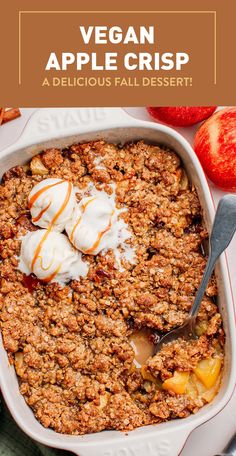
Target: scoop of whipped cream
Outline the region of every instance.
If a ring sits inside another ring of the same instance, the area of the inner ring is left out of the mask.
[[[46,283],[53,282],[57,282],[64,284],[71,280],[86,276],[88,271],[88,264],[82,260],[81,253],[74,249],[66,236],[60,233],[42,229],[26,234],[22,239],[19,265],[19,269],[24,273],[28,275],[33,273],[41,280]]]
[[[97,255],[101,250],[111,248],[117,245],[118,239],[118,222],[117,217],[119,213],[116,209],[114,201],[104,194],[100,196],[99,195],[83,198],[79,204],[75,208],[72,216],[66,225],[66,231],[71,242],[76,248],[86,254]]]
[[[50,228],[60,232],[64,230],[66,224],[70,218],[76,202],[76,200],[72,183],[58,178],[49,178],[44,180],[43,180],[34,186],[29,195],[28,203],[32,218],[34,224],[46,229]]]

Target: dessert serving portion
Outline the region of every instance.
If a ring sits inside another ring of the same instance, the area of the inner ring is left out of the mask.
[[[0,324],[5,348],[18,376],[21,393],[41,424],[61,433],[82,434],[100,431],[106,429],[131,430],[140,426],[188,416],[212,400],[219,389],[223,364],[224,332],[216,301],[217,289],[214,277],[210,281],[197,318],[198,339],[189,341],[179,340],[163,347],[159,353],[152,357],[154,345],[160,335],[183,323],[192,304],[204,270],[207,258],[203,248],[207,235],[197,194],[186,174],[178,156],[171,150],[142,142],[120,146],[99,141],[69,146],[64,149],[49,149],[36,156],[25,166],[16,166],[5,173],[0,189],[0,268],[1,280],[0,303]]]

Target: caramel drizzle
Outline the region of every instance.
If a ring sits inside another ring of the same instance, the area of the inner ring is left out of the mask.
[[[37,260],[42,249],[43,245],[52,229],[54,225],[64,210],[68,203],[72,190],[72,185],[73,184],[69,183],[66,196],[62,205],[60,209],[54,217],[50,223],[48,229],[42,238],[37,247],[31,264],[31,268],[32,272],[34,271],[34,267]],[[38,197],[39,196],[47,189],[60,184],[63,182],[58,182],[58,183],[47,186],[39,191],[34,195],[33,196],[29,202],[29,207],[33,207],[32,206]],[[62,265],[59,265],[59,266],[55,272],[53,273],[48,277],[42,280],[45,282],[48,282],[53,279],[60,269]],[[32,204],[32,201],[33,197],[34,199]]]
[[[83,252],[86,254],[91,254],[98,246],[101,240],[103,235],[111,228],[112,222],[112,217],[114,213],[114,211],[113,211],[111,216],[109,222],[108,226],[104,230],[99,233],[95,242],[91,248]]]
[[[39,263],[40,261],[40,266],[42,270],[46,271],[50,269],[53,263],[55,254],[55,250],[53,253],[53,257],[50,264],[46,267],[43,266],[43,260],[42,256],[39,255],[38,257]]]
[[[48,209],[51,205],[52,201],[50,201],[50,202],[45,208],[41,210],[39,214],[34,218],[32,220],[34,223],[38,221],[39,221],[42,216]]]
[[[74,240],[74,236],[76,228],[77,228],[81,221],[82,217],[81,215],[78,220],[74,226],[70,235],[70,240],[72,244]]]
[[[31,209],[36,201],[44,192],[53,187],[61,184],[65,182],[63,181],[59,181],[59,182],[52,184],[48,185],[41,189],[33,195],[29,201],[28,205],[29,209]],[[41,210],[39,214],[34,218],[31,220],[35,223],[38,222],[42,216],[48,209],[51,205],[52,201],[50,201],[50,202],[45,208]]]
[[[59,271],[62,265],[61,263],[54,272],[49,276],[42,280],[43,282],[48,283],[52,280],[53,280],[53,279]]]
[[[31,209],[33,205],[41,194],[42,194],[49,189],[53,187],[61,184],[65,182],[66,181],[60,181],[53,184],[48,185],[37,191],[30,199],[28,205],[29,209]]]
[[[50,232],[50,230],[48,229],[39,243],[35,251],[35,253],[31,264],[31,268],[32,272],[34,271],[34,267],[37,260],[41,251],[43,244],[47,238]]]
[[[82,216],[83,215],[81,215],[74,226],[70,235],[70,240],[73,244],[74,239],[75,231],[80,223],[82,218]],[[82,210],[82,214],[85,212],[86,208],[90,203],[96,199],[95,197],[90,200],[86,202],[87,203],[81,205]]]

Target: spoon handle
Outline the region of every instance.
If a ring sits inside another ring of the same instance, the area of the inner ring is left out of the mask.
[[[224,456],[222,455],[229,456],[236,456],[236,433],[235,433],[228,444],[227,445],[222,451],[222,452],[214,456]]]
[[[197,314],[203,297],[209,280],[213,271],[215,264],[217,260],[221,254],[228,246],[236,230],[236,195],[227,194],[220,201],[218,205],[212,230],[210,238],[210,252],[207,263],[205,271],[203,276],[202,281],[197,293],[192,307],[190,313],[190,317],[194,317]]]

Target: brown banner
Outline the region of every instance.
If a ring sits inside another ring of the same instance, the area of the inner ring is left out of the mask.
[[[43,106],[96,106],[181,105],[235,105],[236,101],[232,33],[234,29],[235,5],[220,0],[174,1],[145,2],[145,11],[135,2],[121,1],[112,7],[110,2],[99,3],[90,1],[86,5],[76,1],[36,1],[23,0],[16,2],[6,2],[2,8],[2,27],[0,87],[0,105]]]

